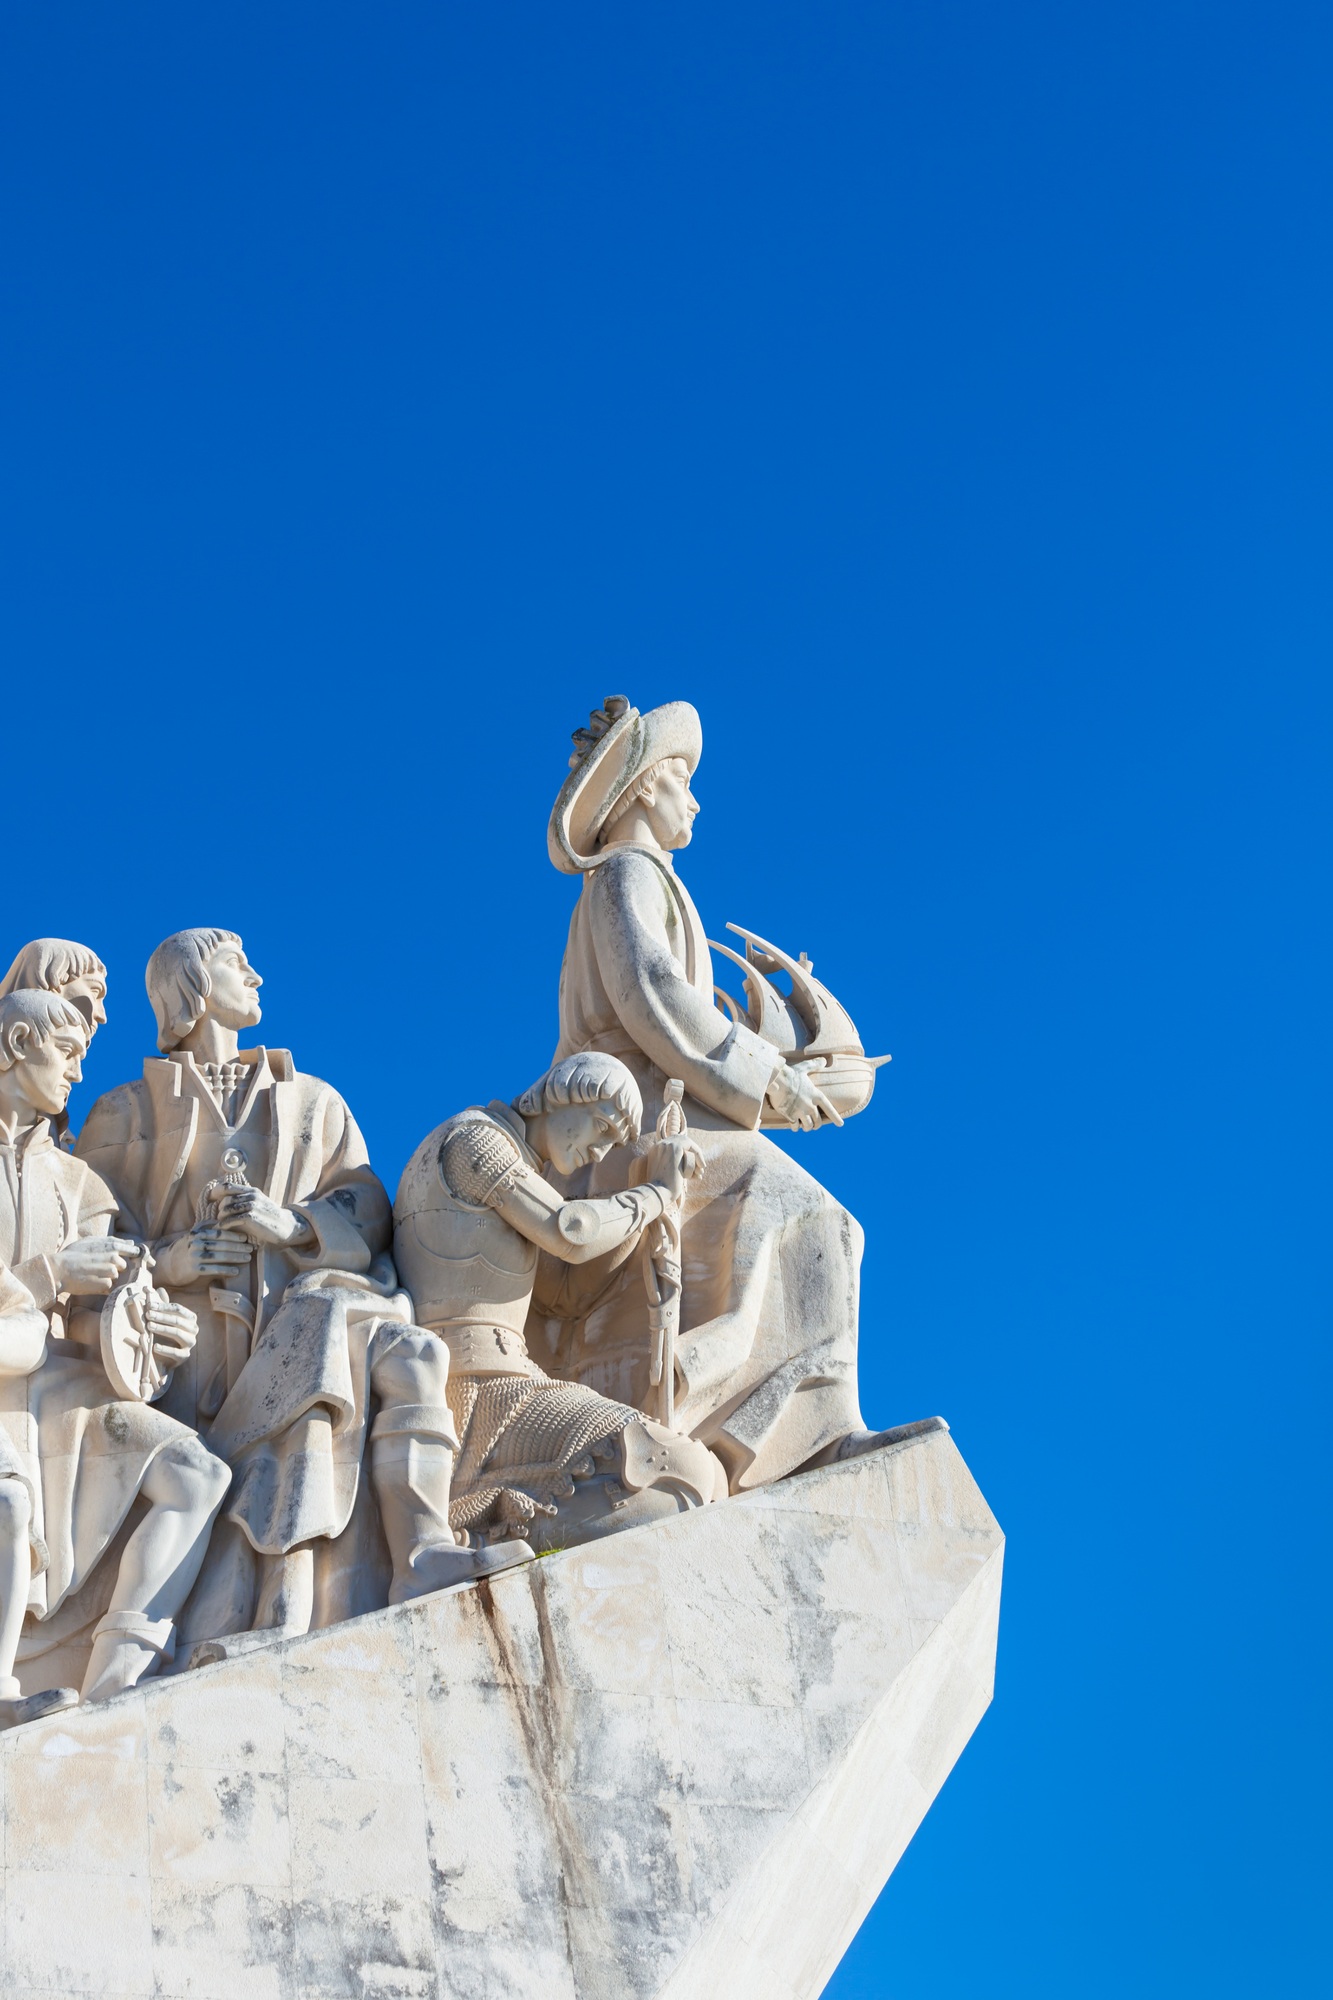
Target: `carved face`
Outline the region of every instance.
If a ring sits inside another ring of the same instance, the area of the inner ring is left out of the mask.
[[[701,808],[691,792],[689,767],[684,758],[672,758],[653,773],[650,790],[643,800],[644,811],[659,847],[666,851],[676,851],[688,845],[692,836],[693,819]]]
[[[262,1019],[257,990],[262,983],[260,976],[249,964],[241,944],[225,941],[211,954],[207,964],[210,988],[207,1004],[207,1014],[222,1026],[236,1031],[256,1025]]]
[[[107,1019],[104,1004],[106,989],[105,980],[96,974],[83,974],[69,980],[60,989],[61,997],[76,1007],[88,1020],[90,1037]]]
[[[74,1084],[81,1079],[81,1062],[86,1046],[82,1036],[72,1030],[58,1028],[39,1046],[26,1034],[18,1045],[18,1059],[7,1074],[18,1097],[33,1109],[47,1116],[55,1116],[64,1110]]]
[[[619,1130],[615,1115],[610,1108],[595,1104],[563,1106],[547,1113],[544,1119],[544,1149],[548,1158],[560,1173],[567,1174],[586,1164],[602,1160],[618,1140]]]

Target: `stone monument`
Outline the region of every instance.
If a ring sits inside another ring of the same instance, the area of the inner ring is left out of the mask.
[[[857,1398],[859,1224],[767,1133],[839,1125],[871,1104],[879,1062],[807,959],[733,926],[744,948],[710,943],[675,863],[691,839],[702,724],[684,701],[643,713],[612,696],[579,732],[548,830],[554,866],[582,879],[560,981],[560,1040],[547,1073],[514,1097],[454,1111],[435,1105],[391,1205],[346,1102],[282,1051],[239,1044],[260,1022],[259,980],[235,931],[197,928],[165,939],[147,966],[159,1054],[94,1105],[73,1141],[66,1107],[107,998],[106,966],[88,947],[46,938],[21,948],[0,987],[0,1752],[6,1835],[3,1990],[143,1996],[408,1994],[574,2000],[808,2000],[820,1991],[991,1697],[1003,1539],[939,1418],[869,1431]],[[715,983],[715,955],[743,978],[743,997]]]

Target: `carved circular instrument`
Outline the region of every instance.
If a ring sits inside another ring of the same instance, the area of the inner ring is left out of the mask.
[[[146,1321],[145,1308],[152,1303],[167,1303],[167,1293],[155,1291],[151,1281],[153,1259],[146,1249],[133,1276],[110,1293],[103,1305],[100,1322],[101,1359],[109,1380],[119,1396],[128,1401],[150,1401],[165,1387],[169,1371],[161,1370],[154,1353],[153,1340]]]

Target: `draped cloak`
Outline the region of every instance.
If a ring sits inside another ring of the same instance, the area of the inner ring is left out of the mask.
[[[295,1070],[287,1051],[260,1048],[240,1053],[253,1072],[230,1125],[189,1054],[145,1062],[144,1075],[97,1100],[80,1135],[75,1152],[102,1173],[114,1194],[121,1230],[160,1249],[194,1226],[200,1194],[223,1170],[223,1151],[240,1151],[249,1182],[304,1219],[312,1235],[303,1245],[258,1246],[240,1280],[171,1292],[200,1316],[200,1335],[193,1355],[173,1375],[162,1405],[196,1427],[235,1473],[224,1513],[260,1552],[280,1553],[302,1541],[337,1538],[347,1526],[359,1493],[371,1398],[370,1373],[375,1354],[409,1316],[388,1259],[392,1212],[351,1111],[330,1085]]]
[[[0,1145],[0,1475],[21,1477],[33,1501],[32,1539],[37,1554],[28,1602],[29,1617],[44,1622],[78,1591],[125,1521],[151,1461],[165,1446],[186,1436],[182,1426],[156,1405],[119,1400],[101,1365],[98,1341],[101,1301],[75,1302],[61,1318],[52,1258],[75,1239],[107,1235],[116,1197],[94,1171],[57,1148],[43,1119],[16,1146]],[[64,1338],[67,1325],[80,1339]]]
[[[683,1288],[677,1356],[676,1424],[718,1452],[734,1492],[783,1476],[825,1445],[861,1427],[856,1381],[859,1269],[863,1238],[859,1225],[804,1169],[758,1131],[768,1084],[782,1059],[775,1048],[715,1005],[710,953],[700,917],[666,854],[644,848],[617,845],[587,874],[573,915],[561,977],[559,1058],[587,1048],[613,1053],[633,1071],[644,1097],[644,1137],[569,1178],[570,1194],[599,1196],[621,1190],[652,1141],[667,1078],[682,1079],[689,1132],[703,1156],[703,1171],[685,1185],[682,1232]],[[549,1371],[641,1408],[648,1407],[648,1331],[643,1281],[635,1263],[607,1275],[594,1265],[556,1270],[543,1258],[530,1338],[534,1352],[550,1351]]]

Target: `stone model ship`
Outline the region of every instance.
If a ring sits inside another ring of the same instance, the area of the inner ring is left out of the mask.
[[[105,1008],[106,970],[93,950],[56,938],[25,945],[0,986],[0,1710],[7,1838],[4,1988],[151,1996],[397,1994],[803,2000],[819,1992],[990,1699],[1003,1539],[938,1418],[871,1433],[856,1396],[859,1224],[764,1132],[841,1123],[870,1104],[878,1062],[809,962],[744,931],[745,951],[710,945],[673,858],[691,839],[701,722],[686,702],[642,713],[615,696],[582,729],[549,828],[553,864],[583,879],[560,980],[560,1039],[551,1068],[516,1099],[456,1111],[421,1141],[391,1204],[344,1100],[281,1051],[239,1045],[260,1020],[259,979],[234,931],[193,929],[164,940],[146,969],[160,1055],[96,1103],[72,1146],[65,1107]],[[713,949],[743,973],[745,1003],[714,985]]]

